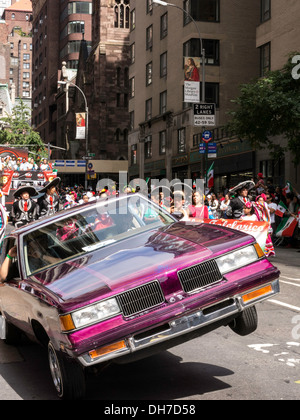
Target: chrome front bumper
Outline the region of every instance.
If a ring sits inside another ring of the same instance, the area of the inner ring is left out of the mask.
[[[154,332],[150,330],[147,335],[147,331],[142,334],[138,333],[123,339],[124,345],[117,350],[113,349],[105,354],[103,354],[98,357],[92,357],[92,351],[81,355],[78,359],[82,365],[87,367],[129,354],[163,342],[188,333],[239,313],[245,309],[263,301],[279,293],[279,278],[273,282],[254,289],[249,290],[218,303],[218,304],[200,309],[188,315],[175,319],[164,325],[162,329],[158,332]],[[243,297],[252,293],[254,297],[246,300]],[[265,289],[263,294],[255,293]]]

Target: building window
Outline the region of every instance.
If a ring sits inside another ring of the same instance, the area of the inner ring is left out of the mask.
[[[271,47],[270,43],[268,43],[260,47],[260,76],[263,77],[265,76],[267,72],[271,70],[271,57],[270,55],[271,51]]]
[[[152,0],[146,0],[146,12],[147,14],[151,14],[153,9],[153,4]]]
[[[214,83],[206,82],[205,85],[205,99],[206,103],[211,103],[216,104],[216,107],[219,108],[219,85],[218,83]],[[200,93],[202,90],[202,83],[200,83]]]
[[[162,54],[161,53],[160,60],[160,77],[163,77],[167,76],[167,52],[166,52]]]
[[[178,153],[185,153],[186,149],[186,129],[184,128],[178,130]]]
[[[261,23],[262,23],[270,19],[271,17],[271,0],[261,0]]]
[[[133,64],[135,63],[135,43],[133,43],[132,45],[131,43],[130,50],[130,63]]]
[[[132,111],[129,113],[130,125],[130,130],[132,131],[134,128],[134,115],[135,117],[134,111]]]
[[[147,28],[146,29],[146,48],[147,50],[152,49],[153,43],[153,26],[151,25]]]
[[[152,98],[151,98],[147,100],[146,99],[145,108],[145,120],[147,121],[151,119],[152,117]]]
[[[73,21],[68,23],[67,30],[68,34],[77,33],[84,33],[85,29],[85,22],[83,21]]]
[[[219,22],[220,18],[220,0],[184,0],[184,9],[192,16],[194,20],[198,21],[215,22]],[[190,17],[184,12],[184,25],[190,23],[191,21]]]
[[[77,2],[72,2],[68,4],[67,9],[68,7],[68,15],[75,14],[92,14],[92,2],[91,2],[75,1]]]
[[[129,29],[130,25],[130,11],[129,0],[115,0],[115,8],[114,6],[115,17],[114,24],[115,28],[125,29]]]
[[[129,82],[130,100],[131,99],[135,97],[135,79],[134,77],[130,79]]]
[[[135,29],[136,25],[136,13],[135,9],[131,11],[130,16],[131,14],[130,25],[130,30],[133,31]]]
[[[205,65],[211,65],[220,66],[220,44],[219,40],[203,39],[203,47],[205,51]],[[199,38],[193,38],[183,44],[183,53],[184,57],[200,57],[201,55]]]
[[[160,34],[161,39],[165,38],[167,36],[168,32],[168,13],[165,13],[165,14],[161,16]]]
[[[68,60],[67,64],[67,68],[69,69],[73,69],[77,70],[78,66],[79,60]]]
[[[167,110],[167,91],[163,91],[165,92],[160,93],[160,114],[164,114]]]
[[[159,154],[162,155],[166,153],[166,130],[159,132]]]
[[[152,136],[150,135],[145,137],[145,159],[148,159],[152,157]]]
[[[152,84],[152,62],[151,62],[146,65],[146,86],[148,86]]]

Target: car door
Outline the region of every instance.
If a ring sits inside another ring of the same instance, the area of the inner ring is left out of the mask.
[[[0,285],[0,310],[7,320],[14,325],[23,330],[26,330],[26,315],[24,311],[24,291],[22,290],[19,266],[19,261],[20,257],[19,254],[20,250],[18,248],[18,254],[17,258],[13,258],[11,263],[6,281]],[[13,246],[17,245],[17,239],[13,237],[7,237],[3,244],[1,254],[1,261],[3,261],[8,252]]]

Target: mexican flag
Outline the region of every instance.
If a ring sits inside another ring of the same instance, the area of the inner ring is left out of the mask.
[[[277,207],[277,210],[275,212],[276,215],[280,217],[283,217],[284,213],[288,210],[286,206],[283,202],[284,201],[280,201]]]
[[[207,186],[209,189],[213,188],[214,184],[214,161],[208,170],[206,178]]]
[[[292,217],[287,217],[283,218],[276,231],[276,236],[279,237],[292,237],[293,234],[296,226],[297,226],[297,219],[291,216]]]
[[[293,189],[291,184],[288,180],[286,184],[287,185],[283,188],[282,192],[285,197],[288,193],[294,192],[293,191]]]

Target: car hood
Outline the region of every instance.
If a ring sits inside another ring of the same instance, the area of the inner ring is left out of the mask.
[[[150,231],[135,236],[90,253],[86,255],[48,269],[40,273],[36,277],[43,285],[57,295],[60,299],[76,306],[90,302],[112,292],[119,293],[154,279],[165,280],[170,273],[197,263],[231,249],[253,241],[253,237],[237,231],[217,226],[179,222],[160,230]]]

